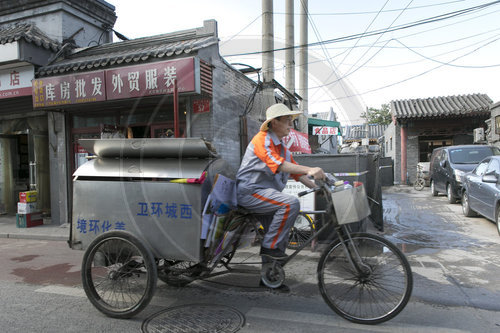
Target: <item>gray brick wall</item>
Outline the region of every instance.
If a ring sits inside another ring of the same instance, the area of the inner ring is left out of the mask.
[[[392,122],[388,127],[384,133],[385,140],[384,144],[386,145],[385,150],[385,157],[391,157],[393,161],[394,165],[394,184],[400,184],[401,180],[401,166],[400,159],[401,161],[400,131],[400,127]]]
[[[192,121],[191,136],[196,137],[202,137],[211,141],[217,150],[218,155],[227,161],[231,167],[237,170],[240,164],[240,117],[243,113],[254,88],[256,84],[238,71],[233,68],[219,57],[214,56],[210,62],[214,66],[213,71],[213,93],[211,109],[211,113],[192,115]],[[256,132],[256,124],[260,124],[259,117],[261,113],[262,98],[259,91],[255,97],[252,109],[247,115],[248,127],[251,129],[248,134],[250,140]]]

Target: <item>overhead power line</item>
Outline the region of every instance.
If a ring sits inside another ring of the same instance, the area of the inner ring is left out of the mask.
[[[482,45],[471,51],[457,57],[446,63],[441,63],[437,66],[420,73],[399,81],[363,92],[364,93],[355,94],[338,98],[321,101],[316,101],[316,103],[328,102],[334,100],[338,100],[343,99],[360,96],[361,95],[365,95],[371,93],[391,87],[411,80],[420,77],[429,73],[444,66],[449,65],[456,61],[477,51],[499,40],[500,38],[488,42]]]
[[[440,61],[426,56],[418,52],[407,46],[402,42],[400,41],[401,40],[393,39],[400,44],[408,50],[425,59],[434,62],[444,65],[448,66],[464,68],[484,68],[499,67],[500,65],[500,64],[488,65],[456,65],[451,63],[445,62]],[[500,39],[500,37],[490,41],[482,46],[480,48],[484,47],[497,41]],[[474,52],[479,49],[477,49],[472,52]]]
[[[352,12],[347,12],[325,13],[309,13],[310,16],[337,16],[358,15],[375,14],[379,13],[398,12],[404,9],[401,8],[397,9],[390,9],[379,11],[374,11]],[[446,5],[454,3],[463,2],[467,0],[454,0],[456,1],[451,1],[440,3],[435,4],[409,7],[404,10],[409,10],[426,8],[431,7]],[[286,13],[280,12],[275,12],[274,14],[282,15]],[[303,15],[298,13],[294,15]]]
[[[223,55],[226,57],[235,56],[254,55],[273,52],[299,48],[306,46],[310,47],[325,44],[335,43],[345,41],[369,37],[390,32],[406,29],[422,25],[436,22],[463,15],[471,12],[480,10],[500,3],[500,0],[484,4],[436,16],[412,22],[407,24],[399,25],[389,29],[381,29],[372,31],[368,33],[361,33],[340,37],[319,42],[310,43],[306,45],[300,45],[280,48],[271,50],[250,52],[226,55]]]
[[[380,39],[384,34],[380,34],[376,40],[358,59],[355,63],[351,65],[346,74],[343,74],[342,76],[331,82],[324,85],[328,85],[340,82],[344,79],[353,74],[363,67],[381,51],[389,42],[388,42],[373,55],[367,60],[362,64],[356,68],[354,68]],[[393,25],[409,6],[414,0],[410,0],[405,8],[401,10],[398,15],[386,29],[386,31],[390,30]],[[350,51],[349,51],[342,61],[343,62],[346,58]],[[326,79],[329,80],[333,73]],[[360,39],[356,40],[356,44]],[[388,3],[386,2],[384,6]]]

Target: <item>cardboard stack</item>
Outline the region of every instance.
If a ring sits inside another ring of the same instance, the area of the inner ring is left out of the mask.
[[[27,228],[37,226],[43,224],[43,213],[37,209],[37,191],[27,191],[25,192],[20,192],[19,194],[18,211],[16,215],[16,226],[19,228]]]

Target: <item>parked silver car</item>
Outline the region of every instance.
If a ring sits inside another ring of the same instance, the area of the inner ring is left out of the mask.
[[[465,174],[462,193],[462,211],[465,216],[473,216],[477,213],[495,222],[497,226],[498,232],[500,236],[500,156],[490,156],[482,160],[472,171]]]

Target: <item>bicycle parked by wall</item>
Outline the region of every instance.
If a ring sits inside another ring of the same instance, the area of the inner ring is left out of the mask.
[[[367,205],[366,195],[362,184],[354,187],[334,186],[335,180],[331,175],[328,182],[319,182],[316,188],[303,192],[299,195],[316,192],[325,198],[327,209],[313,213],[324,215],[322,227],[316,232],[310,232],[307,238],[291,242],[296,251],[283,260],[272,260],[263,264],[260,272],[262,283],[271,288],[279,287],[285,280],[285,267],[306,247],[319,237],[333,228],[337,236],[326,247],[319,260],[317,268],[318,286],[324,301],[340,316],[352,322],[364,324],[376,324],[389,320],[401,312],[409,301],[413,286],[412,272],[406,257],[394,244],[379,236],[367,233],[351,233],[348,223],[352,222],[353,216],[362,219],[369,215],[369,210],[358,208]],[[249,231],[257,245],[262,238],[257,216],[243,209],[232,211],[222,240],[223,250],[214,255],[208,255],[200,262],[179,261],[166,258],[154,258],[151,251],[139,237],[124,231],[111,231],[98,236],[89,246],[84,255],[82,266],[83,286],[88,298],[97,309],[110,317],[121,318],[130,318],[144,309],[152,299],[158,278],[170,285],[182,286],[194,281],[229,272],[238,272],[237,263],[232,263],[235,253],[248,239]],[[224,272],[215,272],[215,268],[227,268]]]
[[[415,190],[419,191],[423,190],[429,180],[429,162],[420,162],[417,164],[416,179],[413,185]]]

